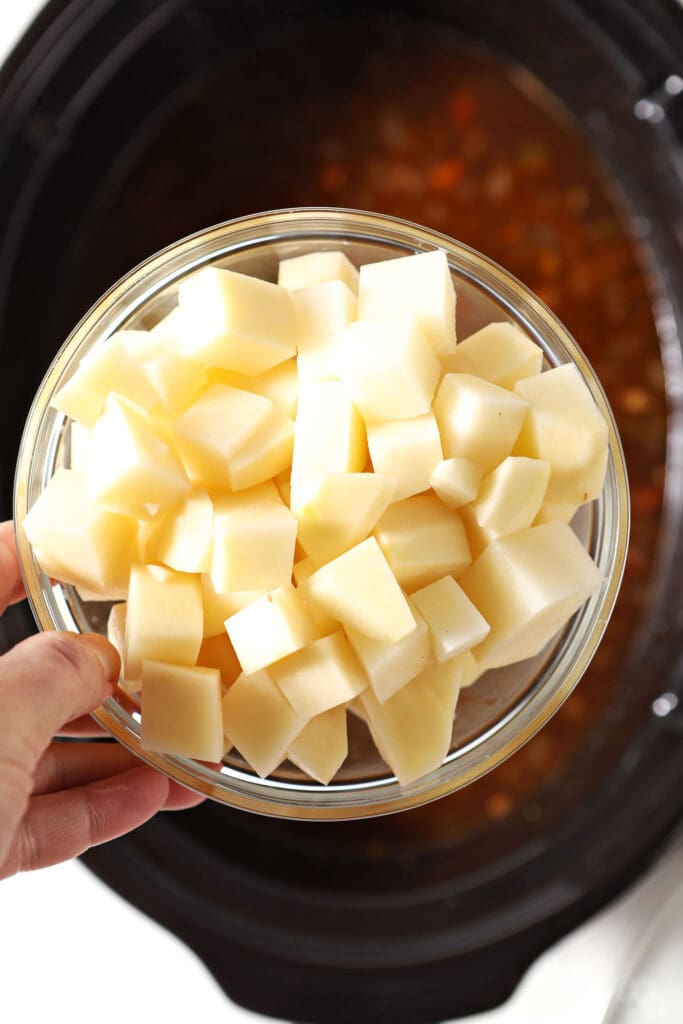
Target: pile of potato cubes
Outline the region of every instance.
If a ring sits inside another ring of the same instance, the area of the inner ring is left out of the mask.
[[[75,586],[83,599],[113,601],[108,633],[123,655],[122,686],[141,703],[141,743],[147,749],[217,762],[234,746],[256,773],[265,778],[286,758],[324,785],[333,778],[347,757],[347,711],[363,718],[380,754],[403,785],[440,766],[449,751],[458,692],[488,669],[535,656],[601,583],[600,573],[568,524],[578,507],[600,495],[607,461],[607,426],[574,365],[542,371],[542,350],[512,323],[492,323],[456,345],[455,292],[445,253],[436,251],[354,267],[342,252],[314,252],[281,261],[277,284],[209,265],[180,283],[177,306],[149,331],[120,331],[91,349],[51,403],[71,420],[71,467],[58,469],[22,524],[44,573]]]

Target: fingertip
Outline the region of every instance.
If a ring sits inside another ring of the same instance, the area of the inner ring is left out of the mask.
[[[103,669],[107,681],[114,684],[118,681],[121,667],[121,661],[118,651],[104,636],[94,633],[87,633],[79,636],[79,642],[87,646],[97,658]]]

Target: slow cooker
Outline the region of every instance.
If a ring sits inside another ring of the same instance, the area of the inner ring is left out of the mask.
[[[632,881],[657,854],[683,812],[683,724],[678,705],[683,692],[683,373],[683,202],[681,188],[683,113],[683,12],[675,0],[533,0],[523,5],[447,0],[385,2],[165,0],[51,0],[0,73],[0,437],[0,506],[8,517],[17,445],[30,400],[54,352],[92,301],[133,264],[181,235],[246,212],[307,204],[355,206],[404,216],[457,237],[505,264],[557,311],[596,365],[619,420],[632,483],[633,539],[624,590],[603,646],[580,688],[549,726],[511,760],[474,786],[425,808],[363,823],[302,823],[263,818],[209,804],[180,815],[160,816],[133,834],[85,855],[89,869],[196,949],[232,999],[270,1016],[319,1022],[427,1022],[476,1012],[503,1002],[536,956]],[[25,606],[1,620],[0,647],[6,648],[35,628]]]

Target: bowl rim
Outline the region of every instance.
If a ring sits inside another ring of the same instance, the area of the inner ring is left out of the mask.
[[[524,698],[475,741],[453,751],[440,768],[404,787],[392,775],[365,783],[300,784],[272,779],[263,780],[225,765],[217,770],[194,760],[141,750],[134,720],[120,691],[91,714],[104,729],[143,760],[186,787],[234,807],[276,817],[315,820],[339,820],[376,816],[412,808],[451,793],[493,769],[527,742],[561,706],[578,683],[599,644],[616,601],[626,561],[630,520],[630,504],[625,460],[614,418],[602,386],[580,347],[551,310],[521,282],[485,255],[439,232],[387,215],[333,207],[305,207],[261,212],[208,227],[171,244],[134,267],[97,300],[62,344],[36,393],[28,415],[19,450],[14,491],[14,526],[20,567],[31,609],[40,629],[74,628],[62,618],[67,605],[39,568],[20,523],[48,477],[67,418],[49,408],[49,398],[85,352],[126,324],[146,303],[193,270],[241,251],[279,242],[325,240],[342,248],[356,242],[391,244],[406,254],[444,249],[452,273],[487,294],[536,341],[555,364],[574,362],[608,425],[608,463],[605,489],[594,505],[603,584],[573,617],[551,660]]]

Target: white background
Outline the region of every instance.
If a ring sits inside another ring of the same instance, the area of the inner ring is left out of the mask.
[[[137,1024],[151,1013],[164,1024],[187,1024],[188,1020],[218,1024],[245,1024],[264,1020],[230,1004],[201,962],[179,941],[121,900],[76,861],[0,883],[0,1021],[10,1024],[33,1024],[41,1019],[52,1024],[118,1024],[125,1019]],[[508,1004],[498,1011],[468,1018],[470,1024],[601,1024],[615,992],[631,981],[622,1001],[622,1016],[609,1016],[609,1024],[666,1024],[683,1019],[683,847],[671,850],[659,866],[615,904],[546,953],[530,971]],[[39,8],[41,0],[0,0],[0,62]]]

